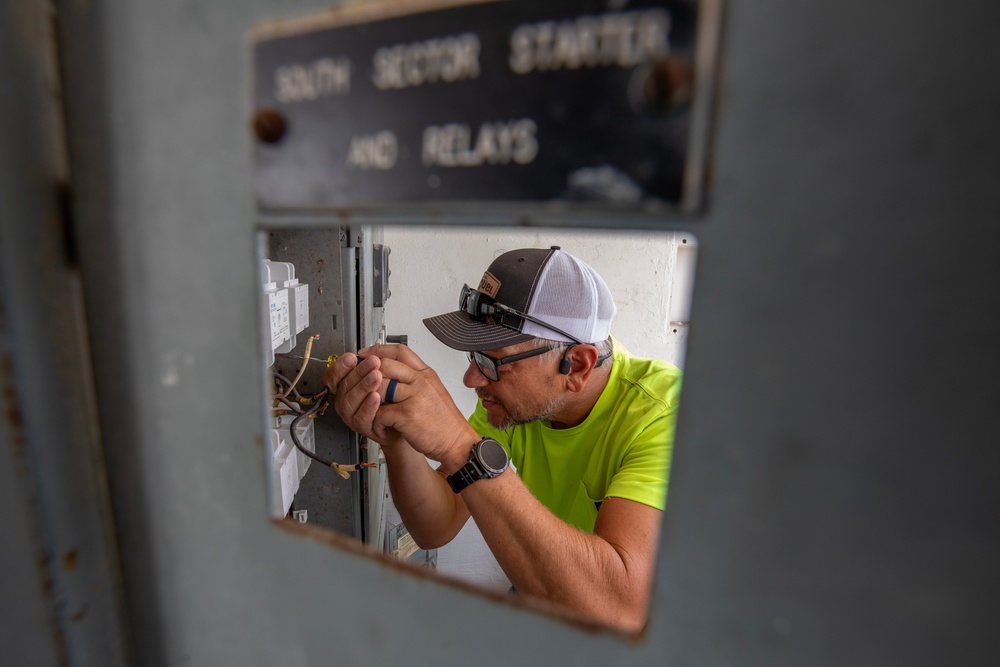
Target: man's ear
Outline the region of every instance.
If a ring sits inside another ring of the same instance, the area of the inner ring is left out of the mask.
[[[599,356],[595,346],[587,344],[578,344],[570,346],[564,353],[563,358],[560,364],[560,372],[567,376],[568,389],[578,392],[583,390],[590,378]]]

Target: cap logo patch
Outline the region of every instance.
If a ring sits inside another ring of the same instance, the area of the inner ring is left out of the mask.
[[[478,288],[479,291],[495,299],[501,286],[501,282],[496,277],[487,271],[483,276]]]

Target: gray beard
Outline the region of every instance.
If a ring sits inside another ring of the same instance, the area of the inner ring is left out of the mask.
[[[495,424],[490,420],[491,425],[498,430],[507,430],[515,426],[528,424],[541,421],[552,421],[561,409],[567,400],[567,396],[560,396],[553,399],[545,405],[535,414],[530,416],[518,415],[512,415],[508,409],[507,415],[499,424]]]

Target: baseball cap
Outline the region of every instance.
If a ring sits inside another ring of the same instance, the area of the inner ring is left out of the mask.
[[[607,339],[616,310],[613,298],[605,282],[595,270],[584,262],[556,246],[547,249],[527,248],[506,252],[497,257],[483,275],[477,290],[488,300],[527,315],[535,321],[505,313],[500,324],[492,318],[475,319],[463,309],[422,320],[426,327],[445,345],[461,351],[478,351],[510,346],[539,337],[557,341],[595,343]],[[571,337],[538,323],[543,322]]]

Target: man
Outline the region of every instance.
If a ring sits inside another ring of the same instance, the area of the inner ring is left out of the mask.
[[[428,329],[447,346],[470,353],[463,383],[476,391],[480,401],[468,421],[459,411],[434,371],[407,347],[379,345],[341,357],[323,378],[336,396],[337,411],[352,429],[382,444],[393,500],[411,535],[423,549],[446,545],[472,516],[499,563],[519,594],[537,597],[574,610],[589,619],[635,632],[645,626],[682,374],[665,362],[633,358],[609,337],[616,308],[607,285],[591,267],[555,246],[549,249],[523,249],[504,253],[491,264],[476,290],[464,286],[458,311],[423,320]],[[441,464],[435,471],[427,464],[425,456]]]

